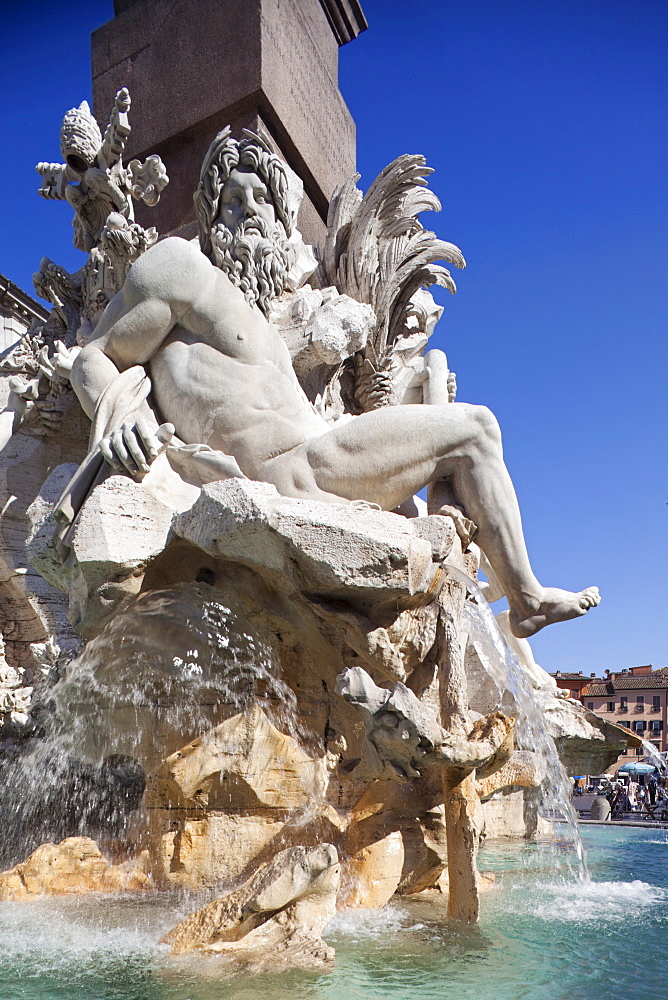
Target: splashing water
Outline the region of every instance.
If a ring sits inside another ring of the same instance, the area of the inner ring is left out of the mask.
[[[526,672],[502,635],[491,608],[475,582],[459,569],[448,565],[447,569],[466,586],[472,598],[464,603],[463,622],[482,664],[498,691],[497,708],[516,716],[515,735],[516,747],[533,752],[540,772],[545,775],[540,788],[542,799],[538,814],[550,824],[558,823],[561,829],[552,839],[551,848],[557,867],[570,869],[578,879],[588,883],[590,878],[587,868],[583,844],[571,798],[572,784],[560,760],[554,740],[546,729],[542,710]]]
[[[147,777],[165,757],[256,701],[279,730],[302,742],[305,736],[297,715],[295,693],[281,678],[280,663],[271,647],[271,635],[251,634],[239,624],[249,620],[248,614],[204,584],[191,584],[143,594],[109,623],[68,666],[63,677],[50,692],[42,713],[42,729],[27,745],[17,746],[15,755],[6,752],[0,767],[0,822],[5,833],[0,844],[0,867],[7,867],[26,857],[39,844],[79,835],[122,840],[132,812],[136,820]]]
[[[659,775],[665,774],[667,770],[666,757],[649,741],[643,739],[642,742],[643,753],[650,763],[656,767]]]
[[[586,884],[556,880],[536,845],[511,840],[487,841],[481,852],[482,867],[499,872],[496,890],[482,895],[482,921],[473,928],[429,914],[422,899],[402,896],[382,910],[339,913],[323,934],[337,952],[334,968],[317,973],[285,973],[225,981],[207,976],[200,957],[177,964],[157,942],[178,916],[173,895],[151,894],[141,897],[61,897],[24,904],[0,903],[0,997],[27,1000],[257,1000],[285,1000],[286,996],[312,1000],[555,1000],[645,1000],[648,994],[661,997],[665,973],[665,938],[668,927],[668,886],[664,848],[654,847],[657,831],[603,826],[584,828],[593,872],[601,881]],[[539,862],[538,873],[526,863],[529,858]],[[184,912],[196,906],[194,898]]]

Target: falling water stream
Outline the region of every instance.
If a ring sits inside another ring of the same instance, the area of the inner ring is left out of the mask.
[[[642,741],[643,755],[649,760],[651,764],[655,766],[659,775],[665,774],[667,770],[666,758],[657,749],[650,741],[643,739]]]
[[[205,585],[186,585],[144,594],[128,611],[120,613],[67,667],[40,711],[40,731],[12,755],[6,749],[0,769],[0,867],[5,868],[25,858],[39,844],[78,835],[122,839],[129,820],[137,820],[147,772],[155,769],[165,757],[256,701],[282,731],[303,739],[293,690],[282,679],[268,642],[239,628],[237,609],[215,598],[215,592]]]
[[[571,868],[578,879],[590,880],[576,813],[572,803],[572,783],[560,760],[554,740],[546,729],[542,709],[526,670],[522,666],[500,631],[491,608],[475,581],[458,568],[447,565],[448,571],[467,587],[471,598],[464,603],[462,628],[468,631],[469,641],[473,641],[482,664],[498,691],[498,708],[516,717],[514,736],[516,747],[530,752],[534,755],[538,772],[544,776],[540,788],[539,815],[549,824],[556,825],[557,832],[551,841],[558,867]]]

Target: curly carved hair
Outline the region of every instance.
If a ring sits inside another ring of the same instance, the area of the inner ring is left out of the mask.
[[[230,127],[226,126],[213,140],[203,161],[199,184],[194,195],[195,210],[199,228],[200,249],[210,259],[214,259],[211,236],[214,221],[218,215],[221,192],[232,170],[239,166],[250,168],[266,185],[271,196],[277,219],[282,223],[288,237],[292,234],[292,222],[288,207],[288,182],[284,164],[263,139],[244,128],[244,138],[238,142],[230,134]]]

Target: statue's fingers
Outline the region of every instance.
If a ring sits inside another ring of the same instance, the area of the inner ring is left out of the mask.
[[[119,472],[123,471],[121,464],[110,446],[107,438],[103,438],[99,443],[99,450],[103,458],[114,470]]]
[[[136,433],[139,439],[139,443],[148,457],[150,463],[157,457],[160,452],[160,441],[157,437],[155,428],[148,423],[144,418],[138,417],[135,425]]]
[[[137,474],[138,470],[125,445],[122,429],[116,429],[110,436],[110,444],[113,450],[122,464],[125,470],[134,476]]]
[[[137,440],[133,427],[129,425],[123,425],[123,439],[129,453],[140,472],[145,473],[149,471],[149,467],[144,454]]]
[[[148,421],[141,417],[137,417],[135,424],[135,437],[142,449],[146,458],[148,458],[149,463],[158,457],[158,442],[155,435],[155,430]]]

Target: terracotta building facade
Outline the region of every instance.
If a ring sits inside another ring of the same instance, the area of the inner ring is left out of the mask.
[[[583,685],[579,696],[586,708],[609,721],[630,729],[637,736],[652,743],[661,752],[668,750],[668,668],[654,670],[650,664],[628,668],[619,672],[607,672],[605,678],[593,678]],[[557,674],[557,683],[561,686],[569,686],[561,683]]]

